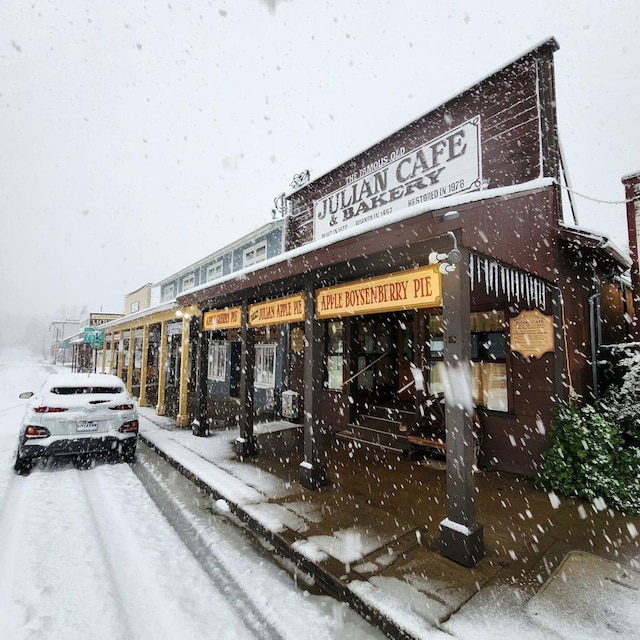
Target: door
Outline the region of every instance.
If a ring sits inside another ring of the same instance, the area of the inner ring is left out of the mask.
[[[412,402],[415,396],[411,366],[414,357],[413,316],[412,312],[369,317],[355,320],[352,343],[353,367],[357,375],[353,382],[352,391],[359,402],[394,405],[399,403]]]

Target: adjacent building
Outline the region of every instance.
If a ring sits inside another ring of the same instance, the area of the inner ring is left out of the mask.
[[[194,305],[182,305],[176,301],[176,297],[215,282],[224,281],[267,261],[282,253],[284,245],[284,219],[277,218],[231,244],[220,249],[151,286],[147,285],[143,288],[158,292],[159,304],[139,310],[105,326],[104,370],[110,370],[123,378],[132,393],[138,396],[141,406],[155,406],[159,414],[174,417],[180,426],[188,426],[196,412],[195,368],[201,355],[197,352],[200,318],[200,310]],[[218,419],[229,419],[237,414],[237,403],[233,394],[233,383],[229,383],[223,408],[218,406],[216,415]],[[226,364],[226,356],[233,359],[227,370],[234,371],[235,356],[230,347],[229,354],[222,354],[213,347],[211,356]],[[201,354],[206,361],[208,354]],[[214,375],[211,384],[216,382]]]

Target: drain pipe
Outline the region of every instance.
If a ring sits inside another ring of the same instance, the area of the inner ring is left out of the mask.
[[[593,389],[592,393],[594,400],[598,400],[600,395],[599,389],[598,353],[598,349],[602,341],[601,316],[600,287],[597,280],[598,292],[593,294],[589,297],[589,315],[591,354],[592,384]]]

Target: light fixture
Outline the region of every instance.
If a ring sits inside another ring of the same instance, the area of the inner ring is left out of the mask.
[[[452,238],[453,244],[453,248],[447,253],[441,253],[433,251],[429,254],[429,264],[431,265],[440,264],[439,270],[443,274],[454,272],[457,266],[462,260],[462,254],[457,245],[457,240],[455,235],[452,231],[448,231],[446,235]],[[457,212],[449,212],[452,213],[459,213]]]
[[[460,214],[459,212],[455,210],[451,210],[444,213],[441,218],[442,221],[448,221],[453,220],[459,218]]]

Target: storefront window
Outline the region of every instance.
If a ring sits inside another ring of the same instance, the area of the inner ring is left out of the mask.
[[[208,378],[215,381],[225,381],[226,377],[226,364],[227,360],[226,353],[226,341],[212,341],[209,346],[208,363]]]
[[[471,314],[471,365],[474,403],[489,410],[507,412],[508,408],[506,361],[506,345],[504,312],[493,310],[484,312],[475,312]],[[441,315],[430,315],[429,320],[429,338],[430,356],[429,389],[431,394],[444,393],[445,387],[445,372],[443,358],[444,344]]]
[[[256,387],[271,388],[275,388],[276,358],[276,343],[261,343],[255,345],[255,375],[254,384]]]
[[[340,321],[330,321],[326,323],[325,341],[326,375],[325,382],[328,389],[341,390],[343,381],[343,355],[344,351],[343,330],[343,323]]]
[[[134,344],[134,369],[141,369],[142,363],[142,339],[135,339]]]

